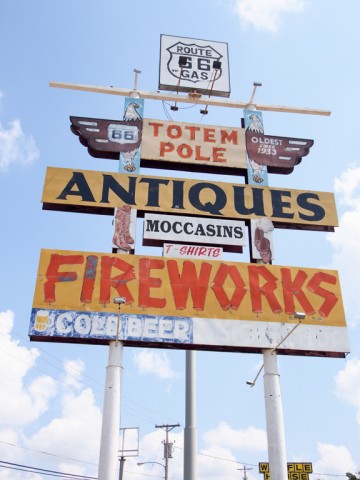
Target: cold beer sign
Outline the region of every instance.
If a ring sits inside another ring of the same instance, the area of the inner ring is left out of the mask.
[[[32,339],[47,341],[74,341],[86,343],[106,343],[120,333],[120,337],[126,344],[139,343],[165,346],[187,345],[200,349],[258,352],[262,349],[275,347],[297,323],[293,313],[298,309],[307,313],[303,324],[280,346],[286,353],[341,356],[349,351],[344,314],[337,271],[217,261],[84,252],[42,250],[31,318],[30,335]],[[125,297],[126,303],[122,308],[119,329],[117,329],[117,306],[112,302],[115,296]]]

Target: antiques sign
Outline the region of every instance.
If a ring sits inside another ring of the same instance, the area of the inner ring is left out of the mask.
[[[45,209],[113,214],[113,209],[125,204],[142,211],[209,216],[215,216],[232,219],[259,219],[267,216],[272,222],[295,229],[300,225],[305,229],[330,231],[338,224],[334,197],[333,193],[317,192],[254,186],[219,182],[169,178],[138,175],[127,175],[116,173],[48,167],[47,169],[42,199]]]

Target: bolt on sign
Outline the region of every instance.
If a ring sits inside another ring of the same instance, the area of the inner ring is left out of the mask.
[[[287,463],[288,480],[309,480],[309,476],[313,471],[312,463],[310,462],[304,463],[300,463]],[[265,462],[259,462],[259,473],[264,474],[264,480],[270,480],[269,463]]]
[[[186,344],[195,349],[238,351],[257,353],[263,349],[276,347],[296,324],[294,312],[298,310],[305,312],[306,316],[301,325],[278,348],[284,353],[343,357],[349,350],[345,318],[337,271],[327,270],[230,262],[85,252],[42,250],[35,291],[29,334],[32,340],[89,343],[105,343],[116,338],[118,311],[112,300],[115,296],[123,296],[127,300],[121,311],[120,339],[129,345],[140,344],[152,346],[184,348]]]
[[[313,230],[332,231],[338,224],[335,202],[333,193],[317,192],[254,186],[219,182],[168,178],[138,175],[126,175],[115,173],[47,167],[44,189],[42,199],[43,209],[99,213],[112,215],[115,207],[126,204],[141,211],[219,217],[231,219],[259,219],[267,216],[277,227],[298,228]]]
[[[161,35],[160,44],[160,64],[159,89],[164,90],[188,92],[193,92],[215,96],[230,97],[230,82],[228,52],[228,43],[165,35]]]

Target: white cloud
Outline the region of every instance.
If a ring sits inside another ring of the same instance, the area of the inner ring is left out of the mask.
[[[338,474],[344,475],[344,472],[353,472],[357,471],[356,465],[352,458],[350,453],[345,446],[339,446],[328,444],[318,443],[318,450],[320,458],[313,466],[313,471],[323,473],[331,472],[333,474]],[[323,478],[325,479],[329,477],[321,477],[321,475],[317,475],[316,478]]]
[[[179,375],[171,367],[170,362],[168,356],[165,352],[158,352],[148,349],[143,349],[134,353],[134,362],[140,374],[146,375],[153,374],[163,379],[175,378]]]
[[[60,416],[52,419],[48,424],[41,428],[31,437],[26,442],[27,447],[48,452],[56,453],[57,456],[65,458],[75,458],[80,461],[88,462],[96,464],[98,460],[100,440],[101,424],[101,413],[99,408],[95,404],[94,398],[91,389],[86,388],[79,393],[65,393],[62,398],[63,408]],[[68,464],[66,467],[67,472],[75,472]]]
[[[56,394],[56,383],[49,375],[41,375],[37,377],[28,384],[25,381],[26,376],[34,366],[39,354],[38,350],[34,348],[30,349],[20,346],[18,342],[11,339],[11,333],[14,321],[14,314],[10,310],[0,313],[0,375],[2,388],[2,392],[0,396],[0,423],[14,426],[23,426],[39,418],[39,416],[47,410],[49,401]]]
[[[233,449],[237,449],[257,451],[265,451],[267,448],[267,442],[266,433],[264,430],[251,426],[245,429],[236,430],[232,428],[225,422],[220,422],[216,428],[205,433],[203,438],[206,443]]]
[[[98,460],[101,425],[101,411],[96,405],[93,393],[90,388],[84,388],[81,383],[82,377],[82,373],[85,367],[84,363],[80,360],[66,360],[64,363],[65,377],[62,383],[63,391],[61,399],[62,409],[61,414],[57,417],[53,418],[50,422],[35,433],[28,441],[28,446],[38,449],[57,453],[57,455],[67,458],[76,457],[77,459],[96,462]]]
[[[254,27],[258,30],[268,30],[273,32],[277,31],[281,22],[282,15],[288,13],[301,13],[308,5],[308,1],[304,0],[236,0],[234,8],[240,19],[243,25],[250,25]]]
[[[360,359],[352,358],[346,362],[346,364],[344,368],[338,372],[335,379],[336,387],[336,393],[338,397],[344,399],[352,405],[356,407],[357,411],[357,420],[360,424]]]
[[[228,427],[225,423],[221,423],[217,429],[206,432],[203,436],[207,444],[206,448],[197,448],[198,453],[196,461],[197,478],[201,479],[216,480],[220,479],[225,480],[237,480],[242,473],[237,470],[242,467],[232,450],[239,449],[248,448],[242,441],[236,442],[233,437],[233,432],[238,432]],[[141,455],[137,461],[142,462],[151,462],[155,461],[161,463],[165,462],[162,457],[163,452],[162,443],[164,439],[164,431],[157,430],[142,437],[140,441],[140,451]],[[173,456],[169,463],[169,467],[170,477],[177,478],[183,478],[184,435],[184,431],[172,431],[169,435],[169,440],[174,444]],[[139,468],[142,475],[155,475],[158,471],[161,475],[161,467],[155,465],[147,464],[140,467],[130,468],[130,460],[127,465],[129,471],[134,472]],[[241,438],[243,433],[248,432],[253,437],[253,431],[258,430],[251,427],[241,432]],[[247,475],[250,480],[258,476],[253,477],[248,471]],[[134,480],[140,480],[144,476],[138,477],[136,475]],[[232,438],[230,440],[225,437],[229,433]],[[259,450],[255,446],[253,450]],[[263,443],[261,438],[260,443]]]
[[[23,131],[19,120],[15,119],[10,124],[9,129],[5,129],[0,123],[0,172],[6,172],[10,166],[16,163],[27,165],[32,163],[39,158],[39,153],[35,141],[31,135],[26,135]]]
[[[347,310],[348,324],[357,323],[360,319],[360,298],[358,292],[357,278],[356,275],[360,268],[360,257],[358,253],[360,234],[360,166],[351,166],[342,173],[340,177],[335,179],[334,188],[337,198],[338,203],[346,208],[346,209],[339,219],[339,223],[340,227],[326,237],[334,249],[331,265],[329,267],[339,270],[341,282],[342,292]]]
[[[64,360],[64,366],[65,376],[63,381],[67,386],[79,389],[81,388],[81,378],[85,368],[85,365],[83,361],[78,359],[79,360]]]
[[[340,202],[343,204],[352,206],[354,202],[360,203],[360,167],[356,165],[351,165],[344,171],[342,173],[339,178],[335,178],[334,187],[335,192],[339,194],[340,198]]]
[[[94,475],[96,467],[89,467],[88,463],[97,464],[98,460],[101,425],[101,410],[96,406],[92,389],[83,387],[82,378],[84,363],[80,360],[65,360],[64,365],[64,374],[61,383],[44,374],[36,375],[36,363],[40,356],[38,349],[21,346],[12,336],[14,321],[13,311],[0,312],[0,379],[1,383],[0,408],[0,454],[3,459],[26,465],[34,465],[34,455],[29,456],[29,451],[54,453],[58,458],[56,462],[52,456],[49,467],[43,464],[50,458],[42,459],[42,466],[66,472]],[[0,480],[17,479],[40,480],[43,476],[4,469],[0,469]],[[65,458],[83,460],[86,464],[73,463]],[[59,405],[63,407],[58,414]],[[28,379],[31,373],[32,379]]]

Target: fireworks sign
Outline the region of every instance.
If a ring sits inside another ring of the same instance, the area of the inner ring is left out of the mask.
[[[31,318],[30,337],[37,340],[88,343],[106,343],[116,338],[117,306],[112,301],[115,296],[126,297],[126,304],[122,306],[120,339],[129,345],[142,343],[146,345],[183,348],[187,345],[195,349],[259,352],[265,348],[274,348],[297,323],[293,312],[300,310],[306,312],[306,319],[278,349],[284,353],[343,357],[349,350],[343,306],[337,271],[217,261],[84,252],[42,250]]]

